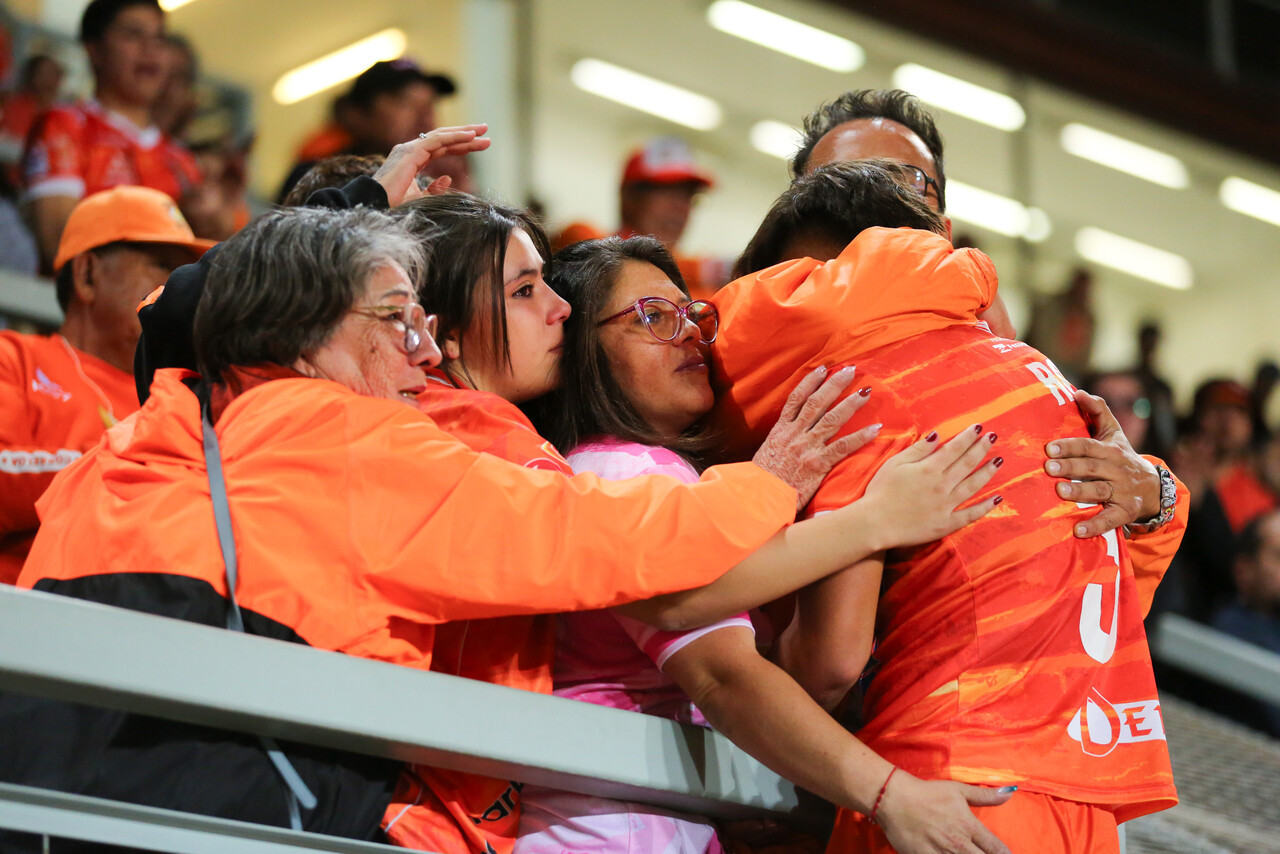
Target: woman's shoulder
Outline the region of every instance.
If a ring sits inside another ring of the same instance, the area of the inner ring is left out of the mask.
[[[625,440],[614,437],[597,436],[584,441],[571,450],[566,456],[575,473],[591,472],[609,480],[617,480],[649,474],[665,474],[690,483],[698,480],[698,473],[686,459],[668,448]]]

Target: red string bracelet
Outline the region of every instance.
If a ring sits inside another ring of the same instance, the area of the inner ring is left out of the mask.
[[[894,765],[885,781],[880,788],[877,796],[868,817],[872,824],[876,822],[877,813],[890,781],[899,768]]]

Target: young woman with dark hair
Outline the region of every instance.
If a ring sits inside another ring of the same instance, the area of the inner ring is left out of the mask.
[[[751,618],[743,612],[687,632],[653,629],[652,600],[614,609],[561,615],[555,673],[556,695],[714,727],[780,774],[838,804],[874,815],[907,854],[948,851],[927,840],[959,836],[985,852],[1008,850],[973,817],[968,804],[1003,804],[1010,791],[919,780],[903,773],[891,797],[880,798],[881,783],[892,769],[819,707],[793,679],[759,654]],[[718,316],[712,304],[690,300],[673,259],[655,239],[639,237],[582,242],[558,253],[550,283],[573,306],[566,332],[561,384],[535,415],[540,431],[563,449],[572,469],[614,480],[659,473],[694,482],[701,454],[717,444],[702,422],[714,402],[708,375],[709,348],[718,333]],[[637,837],[654,842],[653,851],[716,852],[720,847],[711,821],[642,805],[526,786],[518,854],[649,850]],[[972,428],[925,461],[940,473],[941,489],[972,487],[995,471],[996,460],[970,474],[990,446]],[[922,458],[937,441],[937,434],[909,452]]]
[[[418,397],[419,409],[469,446],[523,466],[572,473],[570,466],[518,408],[558,386],[565,325],[571,316],[568,304],[543,280],[546,240],[538,224],[527,213],[460,193],[421,198],[399,208],[430,247],[430,258],[419,296],[423,309],[439,318],[438,342],[445,359],[428,373],[427,389]],[[932,455],[933,443],[902,456],[862,508],[796,525],[700,595],[658,598],[641,615],[664,629],[684,630],[728,617],[845,566],[850,552],[869,551],[889,537],[931,539],[990,509],[991,503],[952,513],[978,487],[950,491],[937,471],[960,453],[955,448]],[[416,778],[397,793],[397,803],[438,802],[463,829],[465,850],[459,847],[457,827],[414,820],[434,813],[421,810],[389,811],[387,832],[396,843],[449,854],[459,850],[507,852],[513,843],[520,813],[520,787],[508,782],[416,766]],[[555,621],[535,616],[448,624],[437,631],[432,670],[547,693],[551,692]],[[875,434],[864,430],[847,445],[826,445],[826,439],[863,403],[857,394],[827,413],[831,401],[851,385],[851,373],[827,379],[817,372],[801,384],[773,439],[756,460],[769,470],[819,480],[836,457],[843,458]],[[649,423],[642,408],[628,423],[642,431]],[[572,528],[547,532],[548,539],[572,535]],[[691,453],[706,447],[703,442],[679,446]],[[967,475],[977,462],[970,456],[961,461]],[[808,446],[803,454],[795,448],[801,435]]]

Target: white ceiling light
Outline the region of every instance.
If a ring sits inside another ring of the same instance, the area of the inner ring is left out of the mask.
[[[861,68],[865,61],[865,52],[859,45],[849,40],[738,0],[717,0],[708,7],[707,16],[709,24],[718,30],[804,61],[838,72],[851,72]]]
[[[895,86],[910,92],[929,104],[987,125],[1010,132],[1018,130],[1025,124],[1025,112],[1020,104],[1011,97],[943,73],[909,62],[895,70],[893,77]]]
[[[1224,206],[1230,209],[1275,225],[1280,225],[1280,192],[1273,190],[1238,177],[1227,177],[1220,186],[1220,199]]]
[[[1085,259],[1173,289],[1184,290],[1191,289],[1193,282],[1193,272],[1190,263],[1182,256],[1138,242],[1098,228],[1086,227],[1078,232],[1075,239],[1075,250]]]
[[[163,11],[168,12],[186,5],[193,0],[160,0],[160,5]]]
[[[375,62],[395,59],[403,55],[407,44],[405,33],[392,27],[292,70],[281,76],[272,90],[273,98],[282,105],[295,103],[357,76]]]
[[[984,228],[1009,237],[1021,237],[1037,243],[1045,239],[1051,234],[1051,225],[1046,214],[1037,208],[1029,208],[1016,200],[949,178],[946,185],[947,214],[954,219]]]
[[[750,131],[750,142],[757,151],[788,161],[800,147],[801,131],[784,123],[771,120],[764,120],[754,124]]]
[[[714,100],[688,90],[609,63],[594,59],[582,59],[572,67],[570,76],[574,84],[580,89],[627,106],[694,129],[706,131],[718,127],[722,120],[722,111]]]
[[[1060,139],[1063,149],[1073,155],[1172,189],[1186,189],[1190,183],[1188,171],[1180,159],[1157,150],[1079,123],[1070,123],[1063,128]]]

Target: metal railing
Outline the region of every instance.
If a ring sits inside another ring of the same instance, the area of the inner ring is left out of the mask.
[[[0,586],[0,690],[77,702],[377,756],[459,770],[718,817],[783,816],[809,827],[822,826],[826,806],[763,767],[718,733],[649,716],[560,699],[52,595]],[[0,827],[183,854],[277,854],[300,850],[361,853],[388,850],[383,846],[11,785],[0,785]]]

